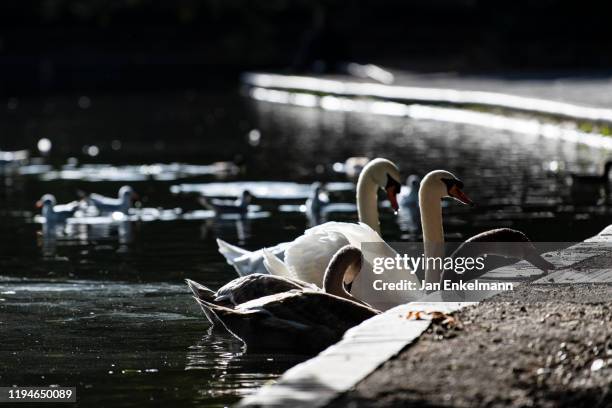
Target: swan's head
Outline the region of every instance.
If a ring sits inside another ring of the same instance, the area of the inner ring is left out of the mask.
[[[400,176],[400,172],[397,166],[392,162],[386,159],[380,158],[376,158],[368,163],[364,168],[360,176],[360,179],[358,183],[362,183],[367,178],[381,188],[385,190],[392,207],[397,212],[399,208],[397,197],[401,189]]]
[[[51,194],[46,194],[42,196],[40,200],[36,202],[36,207],[41,209],[41,212],[42,216],[47,217],[53,212],[53,208],[56,204],[56,198]]]
[[[251,194],[250,191],[245,189],[246,190],[243,190],[240,197],[240,201],[244,204],[250,204],[253,198],[252,192]]]
[[[55,204],[56,206],[56,198],[51,194],[46,194],[42,196],[40,200],[36,202],[36,207],[39,208],[47,209],[48,208],[52,208]]]
[[[421,196],[428,194],[441,199],[447,197],[451,197],[464,204],[472,206],[474,205],[472,201],[463,191],[464,183],[451,173],[443,170],[434,170],[425,176],[421,183],[419,194]]]
[[[130,202],[134,199],[137,199],[138,197],[136,193],[131,186],[127,185],[120,187],[118,195],[120,199],[124,202]]]

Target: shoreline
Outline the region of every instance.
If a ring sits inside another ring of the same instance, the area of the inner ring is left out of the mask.
[[[554,407],[604,407],[612,405],[612,395],[609,390],[612,367],[609,346],[609,328],[612,322],[609,311],[612,306],[612,284],[600,284],[520,285],[515,292],[507,292],[486,300],[476,306],[463,309],[453,314],[453,325],[434,324],[414,343],[393,359],[387,362],[348,392],[329,404],[332,408],[349,406],[372,407],[400,406],[509,407],[523,406]]]

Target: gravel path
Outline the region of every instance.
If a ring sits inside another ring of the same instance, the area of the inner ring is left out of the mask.
[[[612,407],[612,284],[574,284],[570,285],[523,285],[471,308],[465,309],[455,315],[457,323],[453,328],[435,325],[414,344],[406,349],[396,358],[389,361],[359,384],[355,389],[331,403],[332,407],[349,406],[384,407],[388,406],[517,407]]]

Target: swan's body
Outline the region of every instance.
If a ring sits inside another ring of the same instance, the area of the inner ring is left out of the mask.
[[[304,235],[289,243],[282,243],[267,250],[288,263],[289,269],[270,271],[274,274],[280,274],[313,283],[320,283],[323,277],[322,273],[333,255],[342,247],[350,243],[357,247],[361,242],[373,239],[380,240],[378,233],[380,229],[378,217],[377,192],[379,188],[384,188],[394,209],[398,209],[396,197],[401,189],[399,171],[393,163],[384,159],[375,159],[368,164],[361,173],[357,187],[357,197],[359,220],[370,228],[365,228],[362,224],[331,222],[323,224],[307,230]],[[252,252],[236,247],[218,239],[219,250],[225,257],[229,264],[233,265],[241,277],[251,273],[269,273],[263,262],[264,258],[263,250]]]
[[[233,334],[244,342],[250,350],[262,349],[285,350],[306,354],[314,354],[339,341],[348,329],[379,313],[375,310],[359,304],[327,293],[308,291],[289,291],[256,299],[240,305],[234,309],[216,305],[200,299],[196,299],[206,313],[211,313]]]
[[[212,210],[219,215],[220,213],[227,214],[246,214],[249,210],[249,206],[252,200],[253,196],[248,190],[243,190],[239,198],[235,200],[208,199],[204,197],[200,197],[200,202],[203,206]]]
[[[47,224],[58,223],[62,223],[75,214],[81,207],[82,203],[78,201],[73,201],[66,204],[56,204],[56,198],[51,194],[45,194],[37,203],[37,207],[41,208],[41,214],[44,218]]]
[[[362,262],[362,254],[359,249],[349,246],[344,246],[332,258],[324,274],[323,281],[317,285],[295,279],[269,274],[252,274],[234,279],[216,291],[216,292],[197,282],[187,279],[186,282],[196,298],[220,306],[233,308],[243,303],[262,297],[293,290],[323,291],[368,306],[370,306],[355,298],[345,290],[345,285],[351,286],[355,278],[360,273]],[[210,313],[205,313],[213,325],[215,321]]]
[[[286,292],[292,290],[304,290],[306,289],[318,291],[318,287],[312,283],[308,283],[294,279],[268,274],[252,274],[246,276],[237,278],[231,281],[216,291],[216,292],[194,281],[187,279],[186,282],[196,297],[202,299],[220,306],[230,307],[234,307],[254,299],[278,293]]]
[[[118,194],[118,198],[108,197],[94,193],[88,195],[86,199],[89,205],[94,206],[100,213],[105,214],[116,212],[127,214],[132,204],[132,200],[135,195],[133,188],[126,185],[120,188]]]
[[[188,279],[186,281],[195,298],[218,306],[233,308],[241,304],[257,298],[293,290],[316,289],[316,285],[269,274],[253,274],[237,278],[222,287],[216,292],[203,285]],[[203,308],[205,314],[211,324],[215,325],[218,321],[214,313],[210,312],[209,309]]]
[[[543,258],[537,251],[535,247],[524,233],[519,231],[507,228],[501,228],[484,232],[476,235],[470,238],[463,243],[455,250],[451,256],[453,258],[463,257],[475,258],[486,254],[516,259],[525,260],[529,262],[546,273],[548,270],[555,269],[554,265]],[[488,270],[482,270],[472,269],[461,274],[457,273],[453,270],[444,270],[441,280],[447,280],[452,282],[467,281],[478,278]]]
[[[271,275],[252,275],[234,280],[216,293],[198,284],[187,281],[207,317],[212,322],[220,321],[227,329],[251,348],[278,349],[289,350],[308,354],[317,352],[340,340],[345,331],[379,312],[353,298],[344,288],[344,283],[353,279],[360,269],[362,257],[359,249],[350,246],[343,248],[335,254],[325,272],[323,281],[324,291],[320,291],[316,286],[301,282]],[[245,303],[234,303],[239,299],[251,298]],[[253,298],[260,293],[263,297]]]

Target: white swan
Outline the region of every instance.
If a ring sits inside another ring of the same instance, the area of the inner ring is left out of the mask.
[[[426,258],[435,257],[444,257],[445,255],[441,199],[444,197],[452,197],[462,203],[472,206],[473,203],[462,190],[464,186],[462,181],[449,172],[442,170],[436,170],[427,174],[421,183],[419,191],[419,203],[423,233],[424,254]],[[442,271],[436,267],[439,262],[433,262],[433,268],[426,268],[425,273],[425,282],[430,283],[436,283],[440,281]],[[431,266],[429,262],[425,265]]]
[[[399,254],[392,248],[378,235],[373,231],[367,238],[355,243],[356,235],[347,235],[352,245],[360,247],[363,253],[364,260],[361,273],[357,276],[352,285],[351,294],[380,310],[386,310],[399,304],[419,300],[426,292],[418,290],[422,284],[411,269],[386,268],[382,274],[374,274],[372,266],[375,258],[394,258]],[[435,170],[426,175],[422,181],[419,191],[419,199],[421,210],[421,221],[423,228],[424,253],[425,257],[444,257],[444,236],[442,220],[442,198],[451,197],[466,205],[472,205],[472,202],[462,190],[464,184],[450,172],[442,170]],[[400,282],[413,285],[414,290],[390,290],[389,286],[382,290],[384,283],[396,284]],[[433,269],[426,269],[426,282],[439,282],[441,271]],[[291,263],[291,256],[286,262]],[[296,251],[301,248],[291,248]]]
[[[322,281],[322,274],[334,254],[341,248],[350,243],[357,246],[361,242],[381,238],[376,234],[380,231],[377,195],[379,187],[385,190],[394,210],[398,211],[397,196],[401,188],[399,171],[396,165],[388,160],[380,158],[371,161],[365,166],[359,177],[357,185],[357,206],[360,221],[368,225],[368,229],[360,224],[329,222],[307,230],[304,235],[291,242],[282,243],[267,249],[270,254],[277,255],[286,260],[293,268],[289,270],[283,267],[282,263],[275,263],[277,267],[272,270],[273,274],[287,276],[318,284]],[[260,250],[252,252],[233,246],[222,240],[217,239],[219,250],[224,256],[229,264],[233,266],[240,276],[256,273],[270,273],[264,264],[264,251]],[[291,250],[299,243],[299,251]]]

